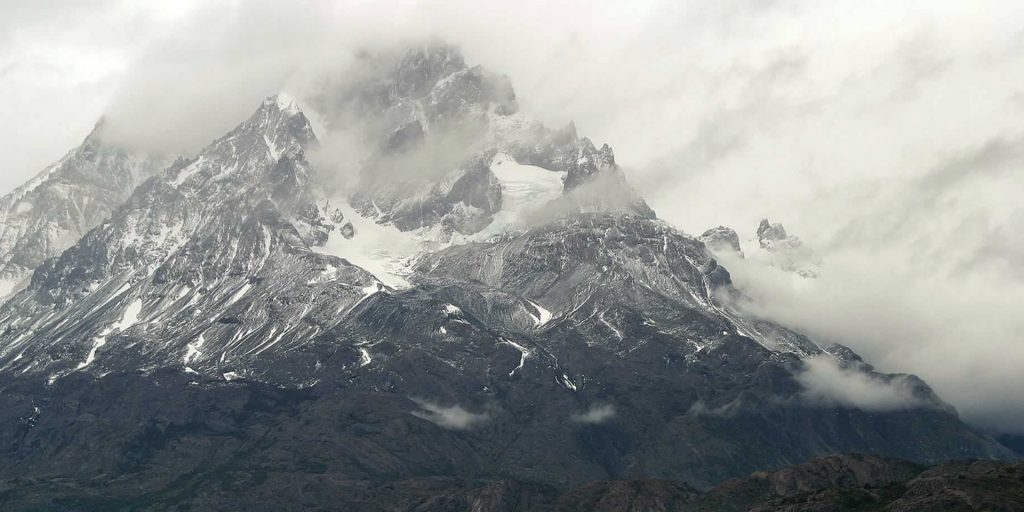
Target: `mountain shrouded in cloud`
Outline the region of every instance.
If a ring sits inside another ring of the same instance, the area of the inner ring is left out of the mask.
[[[912,2],[673,2],[654,0],[639,3],[527,2],[498,6],[460,0],[436,2],[178,2],[138,4],[96,0],[70,6],[51,2],[5,2],[0,43],[0,91],[13,121],[0,124],[0,149],[6,156],[0,189],[10,191],[81,141],[104,112],[111,116],[111,136],[134,151],[160,150],[166,154],[192,153],[236,124],[259,100],[284,88],[307,97],[324,84],[347,80],[360,51],[438,35],[463,47],[470,62],[486,62],[515,80],[518,108],[549,126],[565,126],[571,120],[594,140],[613,142],[617,160],[658,215],[696,234],[719,224],[739,229],[745,240],[762,217],[783,220],[832,269],[815,284],[759,279],[767,294],[792,296],[791,305],[763,312],[774,319],[853,346],[886,369],[923,374],[974,421],[1004,429],[1020,424],[1021,399],[1001,392],[1008,385],[1021,387],[1020,319],[1015,307],[1024,295],[1024,239],[1020,233],[1021,147],[1021,79],[1024,75],[1019,2],[989,1],[980,6],[939,1],[924,8]],[[323,136],[323,156],[351,171],[370,153],[354,133]],[[862,279],[881,267],[888,271],[874,279]]]
[[[1008,389],[1019,380],[1021,287],[1018,189],[1022,147],[1009,116],[991,104],[1013,96],[999,80],[965,123],[986,129],[934,128],[927,137],[909,129],[937,99],[964,92],[961,80],[987,54],[993,68],[1016,69],[1005,27],[989,15],[965,18],[963,32],[998,28],[971,42],[936,34],[959,9],[894,9],[920,24],[871,41],[863,55],[825,65],[891,15],[862,17],[866,25],[792,32],[851,10],[791,2],[706,6],[653,3],[642,8],[564,3],[484,9],[466,2],[380,4],[243,2],[187,4],[155,11],[98,1],[80,19],[106,27],[138,16],[146,20],[75,49],[72,60],[106,55],[90,80],[105,93],[73,114],[103,117],[83,143],[0,200],[0,275],[12,285],[0,304],[0,443],[14,465],[0,465],[0,497],[28,507],[219,506],[241,489],[264,489],[266,503],[301,505],[287,496],[346,488],[345,504],[376,504],[389,492],[434,511],[484,493],[491,504],[601,501],[634,488],[636,499],[695,504],[780,479],[803,482],[795,495],[777,480],[767,499],[824,501],[882,484],[869,502],[914,498],[923,466],[961,458],[992,459],[976,466],[939,465],[930,496],[952,485],[963,496],[1013,480],[1016,439],[1024,404]],[[71,21],[17,8],[21,21],[0,46],[13,92],[34,81],[29,47],[57,59],[53,46],[76,39],[76,30],[44,42],[37,33]],[[806,462],[719,486],[723,480]],[[597,41],[587,35],[604,27],[611,37]],[[961,116],[958,102],[936,115]]]

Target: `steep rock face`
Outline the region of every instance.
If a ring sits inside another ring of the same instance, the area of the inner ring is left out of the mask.
[[[110,215],[142,181],[162,170],[168,161],[161,158],[140,156],[106,143],[103,139],[103,125],[102,120],[80,145],[27,183],[0,199],[0,298],[24,285],[32,271],[45,260],[58,255]]]

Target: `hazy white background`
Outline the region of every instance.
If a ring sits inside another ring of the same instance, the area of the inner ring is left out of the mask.
[[[621,164],[661,217],[694,234],[719,223],[733,226],[746,240],[764,215],[783,223],[824,257],[822,276],[813,282],[741,261],[731,266],[736,282],[762,303],[759,313],[854,348],[882,370],[918,373],[977,425],[1024,432],[1024,85],[1024,1],[911,1],[663,0],[601,2],[541,1],[236,1],[0,0],[0,192],[6,192],[79,143],[100,115],[108,114],[115,137],[144,149],[189,153],[234,125],[266,95],[303,83],[323,70],[341,70],[358,45],[436,35],[462,46],[469,60],[509,74],[525,111],[555,126],[574,119],[582,133],[613,146]]]

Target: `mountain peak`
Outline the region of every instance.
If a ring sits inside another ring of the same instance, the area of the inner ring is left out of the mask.
[[[217,190],[219,186],[211,188],[207,185],[226,183],[231,176],[245,184],[253,180],[259,181],[265,176],[275,171],[275,165],[284,158],[293,160],[299,158],[305,148],[316,144],[317,140],[310,123],[295,99],[284,93],[279,93],[266,98],[253,114],[227,134],[213,142],[200,151],[198,158],[186,166],[174,169],[169,185],[180,190],[187,189],[204,196]]]
[[[418,97],[427,94],[439,81],[448,76],[467,67],[461,52],[456,46],[436,41],[432,41],[420,46],[409,48],[400,59],[394,72],[395,84],[395,91],[399,96],[410,97]]]
[[[302,113],[297,100],[292,96],[285,92],[280,92],[266,98],[263,103],[263,107],[275,108],[283,114],[292,115],[296,115]]]
[[[743,255],[740,244],[738,235],[735,230],[724,226],[720,226],[706,230],[698,239],[705,244],[707,248],[713,252],[731,251],[741,256]]]
[[[781,223],[771,223],[767,218],[763,218],[760,223],[757,229],[757,235],[762,247],[769,241],[785,240],[788,236],[785,229]]]

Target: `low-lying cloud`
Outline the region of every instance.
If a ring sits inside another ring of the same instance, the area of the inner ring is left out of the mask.
[[[886,411],[919,407],[925,404],[914,395],[914,382],[905,376],[897,376],[887,381],[853,367],[847,368],[841,367],[831,356],[816,356],[804,360],[804,370],[796,375],[796,379],[805,388],[801,395],[808,402],[857,408],[866,411]]]
[[[742,259],[721,255],[720,259],[731,272],[735,284],[752,300],[741,305],[753,315],[771,319],[807,334],[821,344],[840,343],[852,348],[882,372],[907,372],[921,377],[945,400],[956,407],[964,419],[976,425],[997,430],[1020,432],[1024,429],[1024,394],[1013,392],[1024,387],[1022,336],[1024,321],[1018,312],[1024,301],[1024,287],[994,265],[986,265],[984,271],[965,271],[956,260],[968,248],[951,245],[943,258],[926,258],[907,245],[915,240],[894,241],[892,245],[835,246],[826,253],[817,278],[809,279],[760,262],[754,258]],[[748,242],[743,249],[748,252],[761,250]]]
[[[586,424],[602,424],[608,422],[616,416],[616,410],[614,406],[610,404],[594,405],[582,413],[572,415],[570,419],[575,422]]]
[[[458,430],[466,430],[490,420],[490,414],[486,412],[482,413],[471,413],[459,405],[449,406],[443,406],[423,400],[417,400],[416,402],[420,409],[411,412],[412,415],[430,422],[447,429]]]

